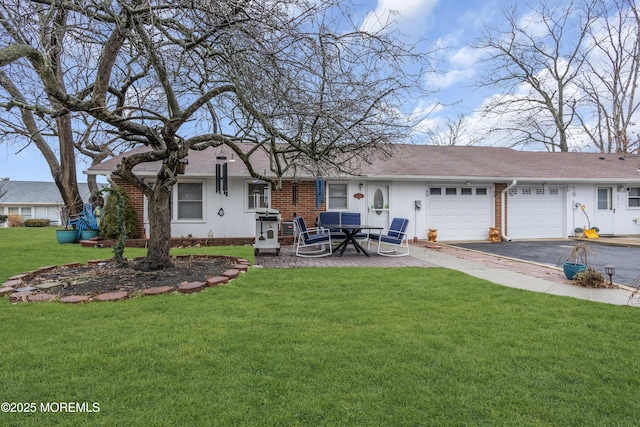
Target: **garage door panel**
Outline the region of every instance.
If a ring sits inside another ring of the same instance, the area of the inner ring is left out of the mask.
[[[485,240],[488,235],[488,230],[491,225],[492,201],[488,190],[482,194],[462,194],[462,187],[456,187],[456,193],[451,195],[453,187],[448,187],[449,193],[448,195],[443,186],[441,194],[435,195],[431,192],[428,202],[428,227],[438,229],[438,240],[442,241],[461,240]],[[465,191],[469,192],[469,187],[464,187]]]
[[[507,229],[509,237],[514,239],[533,238],[557,238],[564,237],[564,192],[559,188],[547,188],[547,189],[522,186],[508,190],[507,203]]]

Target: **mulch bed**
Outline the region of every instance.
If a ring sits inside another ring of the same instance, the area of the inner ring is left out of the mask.
[[[71,264],[63,266],[45,267],[34,273],[29,273],[20,278],[23,288],[36,288],[31,290],[31,295],[42,294],[48,294],[60,298],[75,296],[89,297],[94,298],[105,294],[125,292],[128,297],[142,294],[145,289],[169,288],[176,290],[187,284],[198,282],[204,283],[209,279],[222,276],[238,267],[238,263],[243,261],[236,258],[223,256],[203,256],[180,257],[174,260],[174,265],[161,270],[147,272],[120,266],[110,260],[98,261],[91,261],[87,264]]]

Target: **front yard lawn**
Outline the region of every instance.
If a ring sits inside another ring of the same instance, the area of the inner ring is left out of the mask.
[[[99,412],[0,413],[0,425],[256,425],[365,425],[551,425],[638,425],[640,409],[633,398],[640,387],[640,376],[635,368],[640,331],[637,308],[608,305],[506,288],[447,269],[397,268],[255,269],[226,285],[190,295],[175,294],[77,306],[54,303],[11,304],[0,299],[2,350],[0,354],[0,394],[2,402],[50,403],[59,402],[98,403]],[[0,228],[0,251],[4,254],[13,248]],[[32,259],[27,270],[44,264],[40,259]],[[3,259],[1,274],[7,275]],[[251,247],[230,249],[241,252]]]

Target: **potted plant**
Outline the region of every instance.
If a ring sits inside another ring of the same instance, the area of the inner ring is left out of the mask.
[[[57,239],[60,244],[73,243],[77,242],[78,238],[78,232],[72,227],[70,225],[69,217],[67,208],[63,204],[58,203],[58,211],[61,224],[64,228],[58,229],[56,231],[56,235]]]
[[[577,242],[561,257],[560,262],[562,264],[565,275],[568,279],[573,280],[575,275],[579,272],[587,269],[588,265],[588,261],[592,251],[591,247],[585,242]]]

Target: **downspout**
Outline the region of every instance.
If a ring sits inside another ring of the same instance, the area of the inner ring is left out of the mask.
[[[502,239],[506,241],[512,241],[504,232],[506,223],[506,203],[505,196],[508,190],[512,188],[517,184],[517,180],[515,178],[511,184],[501,191],[501,225]]]

